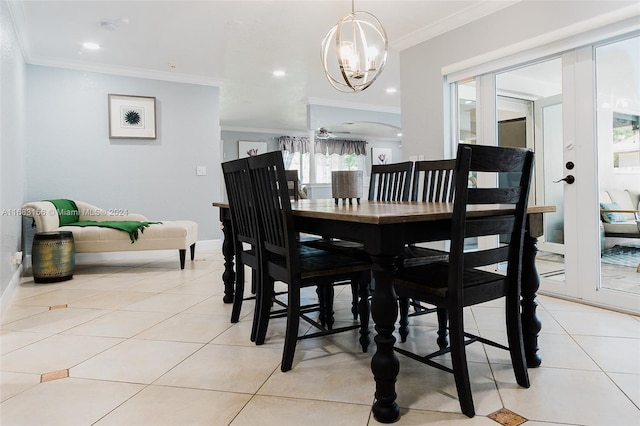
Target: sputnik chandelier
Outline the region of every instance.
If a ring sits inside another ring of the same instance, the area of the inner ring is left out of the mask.
[[[363,91],[371,85],[382,72],[387,59],[388,43],[386,32],[381,23],[373,14],[365,11],[355,11],[354,0],[352,0],[352,12],[339,20],[335,26],[331,28],[323,40],[321,53],[324,70],[327,78],[332,86],[342,92],[350,93]]]

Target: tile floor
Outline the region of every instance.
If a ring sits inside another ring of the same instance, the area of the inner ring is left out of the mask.
[[[637,295],[640,294],[640,276],[636,266],[623,266],[601,263],[601,270],[602,288],[617,290]],[[564,260],[563,256],[542,251],[537,254],[536,263],[540,276],[546,277],[558,281],[562,281],[565,279],[564,274]]]
[[[36,284],[25,275],[9,310],[4,314],[0,334],[0,422],[3,426],[172,425],[377,425],[370,412],[375,384],[368,368],[372,354],[359,351],[356,331],[325,338],[305,340],[299,343],[293,371],[282,373],[279,368],[285,320],[273,320],[266,344],[258,347],[248,341],[253,302],[246,302],[240,323],[229,324],[230,305],[222,303],[222,260],[218,251],[201,251],[185,270],[178,270],[176,254],[154,254],[146,260],[77,264],[73,280],[52,284]],[[473,425],[566,425],[636,426],[640,424],[640,318],[541,296],[538,311],[543,327],[539,342],[543,365],[530,371],[531,387],[523,390],[516,385],[506,352],[476,344],[467,348],[477,416],[471,420],[460,414],[452,376],[401,356],[397,392],[402,416],[396,425],[456,424]],[[468,327],[486,336],[502,339],[504,332],[502,308],[498,302],[470,309],[465,318]],[[435,317],[430,315],[412,319],[411,334],[405,346],[431,348],[434,344]],[[350,291],[338,293],[336,318],[349,321]]]

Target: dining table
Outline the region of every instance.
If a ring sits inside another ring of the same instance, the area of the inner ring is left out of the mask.
[[[372,410],[375,418],[382,423],[391,423],[399,419],[399,408],[396,402],[395,384],[399,371],[399,362],[393,348],[396,340],[394,332],[398,314],[398,304],[392,281],[398,262],[406,244],[442,241],[450,239],[453,203],[363,201],[359,204],[337,203],[332,199],[302,199],[291,202],[295,227],[299,232],[360,243],[370,257],[375,285],[371,300],[371,314],[375,327],[376,351],[372,358],[371,367],[376,386]],[[525,237],[523,247],[521,290],[521,311],[526,359],[528,367],[537,367],[541,365],[538,343],[538,336],[542,325],[536,314],[536,297],[540,282],[535,263],[537,240],[543,233],[543,214],[555,211],[555,207],[548,205],[528,206]],[[222,277],[225,289],[223,299],[225,303],[232,303],[235,276],[233,238],[229,208],[226,202],[214,202],[213,206],[219,208],[224,240],[222,246],[225,267]],[[503,214],[514,207],[509,205],[469,205],[466,214],[478,217]]]

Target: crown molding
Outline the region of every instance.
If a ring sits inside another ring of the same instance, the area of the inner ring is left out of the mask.
[[[487,0],[482,0],[471,5],[466,8],[455,13],[447,16],[432,24],[398,39],[390,43],[390,47],[399,51],[409,48],[474,21],[520,2],[521,0],[507,0],[503,1]]]
[[[99,64],[93,64],[81,62],[69,61],[63,61],[48,57],[32,57],[27,62],[28,64],[61,68],[82,71],[109,74],[122,76],[157,80],[191,84],[221,87],[223,80],[196,75],[171,72],[157,71],[145,69]]]
[[[10,19],[13,25],[23,57],[26,63],[29,63],[30,55],[30,46],[28,42],[28,38],[23,29],[26,28],[25,21],[25,16],[23,2],[17,1],[11,1],[3,0],[7,6],[9,13]]]
[[[538,36],[442,67],[441,72],[443,76],[447,76],[449,82],[467,78],[520,63],[524,63],[539,58],[618,36],[631,32],[640,30],[640,22],[637,18],[640,14],[640,4],[634,4],[584,21],[578,22]]]

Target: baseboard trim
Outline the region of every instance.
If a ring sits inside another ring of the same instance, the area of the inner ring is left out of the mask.
[[[23,265],[19,265],[15,272],[13,274],[5,290],[0,297],[0,320],[4,320],[5,315],[11,304],[14,295],[16,290],[20,283],[24,267]]]

